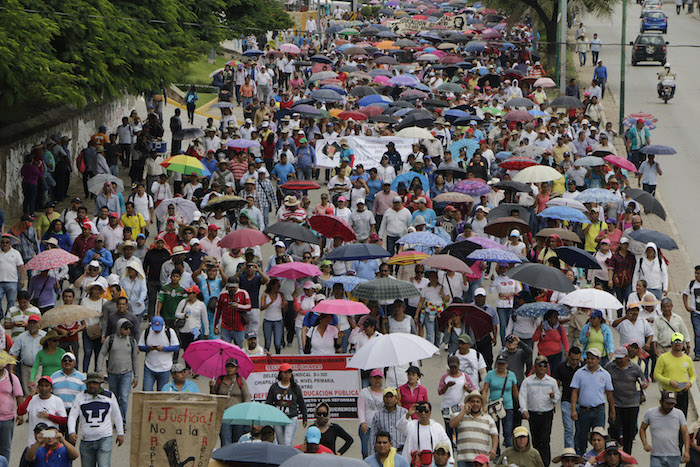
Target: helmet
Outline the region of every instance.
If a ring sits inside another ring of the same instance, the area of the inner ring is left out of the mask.
[[[667,62],[664,64],[664,68],[671,68],[671,66],[669,62]]]

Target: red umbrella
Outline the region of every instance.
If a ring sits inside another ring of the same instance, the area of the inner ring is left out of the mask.
[[[312,229],[329,238],[340,237],[347,242],[356,241],[356,236],[352,228],[346,221],[335,216],[323,214],[318,214],[309,218],[308,222]]]
[[[189,365],[195,373],[213,379],[226,374],[226,361],[230,358],[236,358],[238,361],[238,374],[245,378],[249,376],[254,367],[251,360],[239,346],[231,344],[219,339],[213,340],[201,340],[191,343],[183,354],[183,358]]]
[[[271,268],[268,273],[268,276],[275,277],[280,277],[294,280],[306,277],[313,277],[320,276],[321,272],[319,268],[313,264],[298,262],[291,262],[277,265]]]
[[[268,243],[270,241],[269,237],[261,231],[254,229],[241,229],[231,232],[223,237],[219,243],[218,242],[219,247],[234,249],[235,248],[241,249],[246,248],[250,248]]]
[[[375,105],[370,105],[359,110],[359,113],[360,112],[368,117],[370,117],[378,115],[383,114],[384,110],[383,108]]]
[[[520,170],[535,165],[539,165],[533,159],[526,157],[519,156],[515,156],[510,158],[503,162],[499,164],[499,167],[504,169],[511,170]]]
[[[609,163],[617,167],[619,167],[632,172],[637,173],[638,171],[635,165],[628,160],[618,156],[610,154],[602,158]]]
[[[424,15],[414,15],[412,18],[416,20],[424,20],[424,21],[428,19],[428,17]]]
[[[320,189],[320,186],[316,183],[312,181],[300,180],[292,180],[280,185],[281,188],[291,190],[311,190]]]
[[[331,66],[332,65],[321,63],[316,63],[312,68],[312,73],[317,73],[325,71],[331,71],[333,70]]]
[[[482,309],[473,304],[454,304],[449,306],[438,315],[438,325],[441,332],[444,332],[451,317],[457,314],[461,314],[463,320],[473,331],[477,341],[482,339],[493,331],[493,323],[491,315]]]
[[[59,248],[42,251],[30,260],[26,265],[26,269],[31,270],[39,270],[39,271],[52,269],[72,264],[81,261],[79,257]]]
[[[464,61],[464,59],[458,56],[454,55],[446,55],[439,60],[439,63],[444,64],[454,64],[459,63]]]
[[[529,122],[534,120],[534,118],[531,114],[525,111],[514,110],[516,111],[510,111],[503,117],[508,121]]]
[[[357,111],[344,111],[338,114],[338,118],[342,119],[343,120],[347,120],[352,119],[356,121],[362,121],[367,119],[368,117],[367,115],[361,112]]]
[[[447,271],[454,271],[459,273],[468,274],[472,273],[471,268],[465,263],[456,257],[446,254],[440,254],[431,256],[420,261],[419,264],[427,267],[439,269]]]

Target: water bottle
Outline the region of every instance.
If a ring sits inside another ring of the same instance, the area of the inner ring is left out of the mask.
[[[501,462],[501,465],[508,467],[510,464],[507,457],[504,457]]]

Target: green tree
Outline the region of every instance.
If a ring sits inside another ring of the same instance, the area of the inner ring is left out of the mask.
[[[225,11],[226,19],[226,24],[235,32],[241,34],[248,34],[252,33],[256,35],[268,30],[281,30],[293,27],[293,22],[291,18],[284,9],[282,2],[277,0],[226,0],[226,7]],[[260,44],[261,49],[264,45]]]

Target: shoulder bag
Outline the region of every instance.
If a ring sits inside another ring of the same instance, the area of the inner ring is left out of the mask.
[[[506,387],[509,376],[509,372],[506,372],[504,383],[502,388],[501,397],[495,400],[488,403],[487,408],[487,412],[492,418],[496,423],[506,417],[506,412],[503,395]]]

